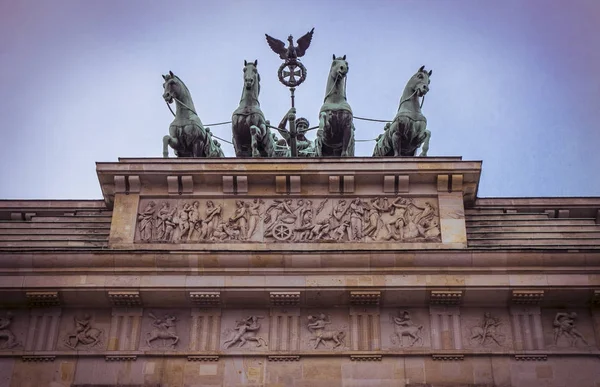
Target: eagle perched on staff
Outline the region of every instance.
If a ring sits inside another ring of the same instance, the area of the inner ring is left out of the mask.
[[[284,60],[297,60],[297,58],[304,56],[305,53],[311,42],[314,30],[314,27],[313,29],[297,40],[297,46],[294,46],[293,41],[293,37],[291,34],[288,38],[288,48],[285,47],[285,43],[277,39],[265,34],[267,42],[271,48],[275,53],[279,54],[280,58]]]

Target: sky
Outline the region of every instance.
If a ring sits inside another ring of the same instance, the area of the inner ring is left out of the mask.
[[[314,125],[323,100],[332,54],[348,56],[347,98],[356,116],[390,121],[396,113],[404,85],[422,64],[434,71],[423,108],[432,135],[429,156],[462,156],[464,160],[484,160],[478,197],[600,196],[600,38],[600,0],[453,0],[239,1],[35,0],[0,0],[0,128],[3,146],[0,152],[0,199],[98,199],[102,197],[95,170],[95,161],[115,162],[120,157],[162,157],[162,139],[173,119],[162,97],[162,75],[171,70],[185,82],[191,92],[197,112],[204,124],[229,121],[239,102],[243,84],[242,71],[244,60],[257,60],[261,79],[260,103],[265,116],[275,125],[290,108],[289,90],[277,81],[277,70],[281,61],[265,42],[265,33],[283,40],[291,33],[296,39],[314,27],[313,41],[302,61],[308,70],[307,80],[296,90],[296,109]],[[372,140],[383,131],[383,124],[355,120],[356,140]],[[375,142],[357,142],[356,156],[371,156]],[[231,140],[231,125],[210,127],[217,136]],[[221,143],[227,157],[234,157],[232,145]]]

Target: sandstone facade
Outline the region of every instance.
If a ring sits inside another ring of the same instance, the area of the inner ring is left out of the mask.
[[[482,163],[452,158],[356,158],[310,160],[212,159],[122,159],[116,163],[98,163],[97,170],[104,198],[97,201],[0,201],[0,386],[345,386],[528,386],[600,386],[600,247],[600,198],[476,198]]]

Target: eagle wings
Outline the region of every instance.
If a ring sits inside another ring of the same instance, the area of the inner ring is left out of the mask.
[[[290,35],[288,39],[289,43],[287,49],[284,42],[265,34],[267,42],[273,51],[279,55],[281,59],[285,60],[290,59],[295,59],[304,56],[307,49],[310,45],[314,31],[314,28],[296,41],[297,46],[293,46],[293,37]]]

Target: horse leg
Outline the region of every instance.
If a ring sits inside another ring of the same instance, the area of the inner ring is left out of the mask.
[[[168,150],[168,145],[171,145],[172,148],[173,146],[171,143],[172,139],[173,140],[177,141],[174,139],[169,135],[165,135],[163,138],[163,156],[164,158],[168,158],[169,157]]]
[[[391,134],[390,139],[392,147],[393,152],[393,156],[396,157],[401,156],[401,139],[398,121],[394,121],[388,130]]]
[[[429,143],[431,135],[431,133],[429,130],[425,130],[425,138],[422,145],[421,150],[420,157],[426,157],[429,149]]]
[[[332,338],[335,343],[333,348],[336,348],[341,345],[341,342],[338,340],[337,335],[333,335]]]

